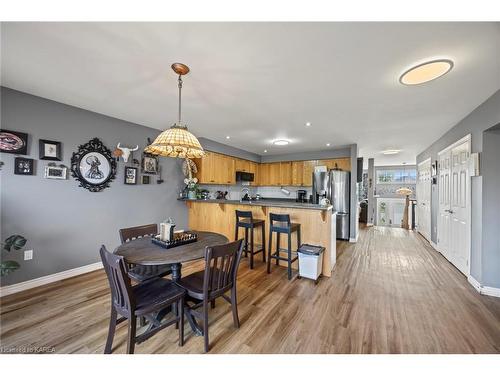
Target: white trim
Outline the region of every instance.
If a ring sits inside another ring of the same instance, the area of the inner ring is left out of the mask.
[[[484,295],[496,297],[500,297],[500,288],[491,287],[487,286],[482,286],[475,278],[470,275],[469,275],[467,279],[470,284],[481,294]]]
[[[438,156],[445,152],[450,150],[452,148],[468,141],[469,142],[471,142],[471,135],[470,133],[465,136],[438,152]],[[469,151],[470,154],[472,152],[470,148]]]
[[[500,297],[500,288],[489,287],[487,286],[482,286],[481,289],[481,294],[496,297]]]
[[[0,288],[0,297],[3,297],[12,294],[58,281],[94,271],[103,268],[102,262],[97,262],[92,264],[91,264],[72,269],[30,280],[23,282],[11,285],[4,286]]]
[[[437,244],[432,241],[429,241],[430,244],[434,249],[435,250],[440,253],[442,252],[439,249]]]
[[[468,282],[480,293],[481,293],[481,285],[473,276],[469,275],[467,278]]]

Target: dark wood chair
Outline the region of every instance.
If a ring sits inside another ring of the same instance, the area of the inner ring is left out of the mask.
[[[238,240],[239,228],[244,228],[244,252],[246,258],[250,253],[250,269],[253,269],[254,263],[254,256],[262,251],[262,258],[264,263],[266,262],[265,243],[266,242],[265,235],[265,220],[259,219],[254,219],[253,216],[252,211],[245,211],[235,210],[236,217],[235,230],[235,240]],[[254,229],[260,228],[261,232],[261,239],[262,245],[258,248],[254,248]]]
[[[163,277],[172,273],[170,265],[129,265],[128,275],[137,282],[142,282],[154,278]],[[120,238],[122,244],[138,238],[147,237],[151,237],[158,234],[158,229],[157,224],[150,224],[139,226],[119,229]]]
[[[140,343],[151,337],[159,331],[173,324],[179,324],[179,346],[184,345],[184,335],[183,312],[185,291],[172,281],[161,278],[152,279],[132,286],[127,271],[127,265],[122,257],[108,252],[103,244],[100,250],[101,259],[108,278],[111,291],[111,314],[108,335],[104,353],[109,354],[112,350],[112,346],[116,325],[128,319],[128,330],[127,353],[133,354],[136,343]],[[173,318],[163,323],[156,320],[156,313],[169,306],[177,306],[176,313]],[[144,332],[136,337],[137,318],[147,317],[150,324]],[[118,314],[122,316],[118,319]]]
[[[208,307],[209,303],[213,303],[217,298],[221,297],[231,304],[232,308],[233,320],[235,328],[239,328],[239,321],[237,307],[236,280],[238,266],[241,258],[242,248],[242,239],[228,244],[206,248],[205,259],[205,267],[204,271],[200,271],[189,275],[180,279],[177,283],[186,290],[187,294],[185,308],[189,319],[197,318],[203,320],[204,351],[209,352],[208,317]],[[231,291],[231,298],[225,295],[226,291]],[[197,310],[201,308],[201,312]],[[192,303],[191,306],[188,301]]]
[[[298,254],[297,252],[292,250],[292,233],[296,231],[297,237],[297,249],[300,247],[301,243],[300,223],[292,223],[288,214],[278,214],[270,213],[269,217],[270,221],[269,230],[269,240],[267,266],[267,273],[271,273],[271,260],[275,259],[278,266],[280,260],[287,262],[288,280],[291,280],[292,276],[292,263],[298,259],[298,256],[292,257],[292,253]],[[280,249],[280,237],[281,233],[287,235],[287,249]],[[272,254],[272,241],[273,233],[276,233],[276,252]],[[281,251],[287,251],[287,257],[285,258],[280,256]]]

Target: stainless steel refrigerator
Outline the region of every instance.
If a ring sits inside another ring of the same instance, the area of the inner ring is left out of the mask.
[[[350,172],[332,169],[326,172],[313,171],[313,203],[319,203],[319,200],[323,197],[328,198],[337,214],[336,231],[337,235],[337,239],[349,240],[350,214]]]

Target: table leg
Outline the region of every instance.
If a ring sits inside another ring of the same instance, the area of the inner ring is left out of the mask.
[[[201,328],[197,323],[193,316],[189,313],[189,309],[184,309],[185,315],[189,324],[195,335],[199,336],[203,335],[203,332]],[[179,280],[181,277],[181,272],[182,264],[178,263],[177,264],[173,264],[171,265],[172,273],[172,279],[174,282]]]

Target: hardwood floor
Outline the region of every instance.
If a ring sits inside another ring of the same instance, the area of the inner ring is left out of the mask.
[[[211,353],[500,353],[500,299],[479,295],[459,272],[417,234],[400,229],[372,227],[362,230],[358,244],[339,243],[337,266],[331,278],[323,278],[317,286],[310,280],[296,278],[288,283],[285,269],[274,266],[270,275],[266,275],[265,266],[261,261],[256,261],[254,270],[250,270],[246,258],[241,261],[238,278],[240,329],[233,329],[230,305],[221,300],[210,313]],[[103,270],[87,274],[6,297],[1,300],[1,346],[5,348],[22,345],[53,346],[56,353],[102,353],[106,338],[110,307],[108,287]],[[192,336],[190,329],[186,327],[186,342],[184,347],[178,348],[176,329],[169,327],[136,348],[136,353],[203,353],[203,338]],[[127,325],[120,325],[114,341],[114,353],[125,353]],[[184,275],[200,267],[200,261],[183,268]]]

